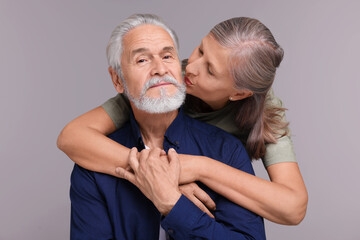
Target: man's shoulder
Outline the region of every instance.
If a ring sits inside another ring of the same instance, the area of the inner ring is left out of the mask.
[[[116,130],[108,135],[106,136],[113,140],[118,142],[122,140],[125,137],[130,135],[127,134],[130,134],[131,130],[130,123],[128,120],[122,127]]]
[[[233,167],[244,170],[249,173],[254,174],[251,168],[250,159],[245,148],[240,140],[234,136],[217,127],[186,116],[185,117],[187,124],[187,128],[188,134],[192,140],[186,144],[190,145],[194,145],[200,148],[203,155],[217,160],[222,162]]]
[[[220,152],[227,155],[231,154],[235,152],[246,152],[245,148],[240,140],[234,136],[223,130],[217,127],[186,116],[185,116],[187,123],[187,127],[188,131],[192,138],[197,139],[197,141],[201,141],[211,148],[216,149]]]
[[[225,142],[226,141],[230,142],[234,144],[238,144],[242,145],[241,141],[237,138],[229,133],[215,126],[209,124],[190,117],[185,115],[183,116],[186,120],[188,124],[187,123],[187,128],[192,132],[198,134],[200,133],[199,137],[200,136],[201,136],[205,138],[216,139],[222,138]]]
[[[110,175],[86,169],[76,164],[75,163],[71,174],[71,187],[75,189],[80,188],[87,186],[86,188],[107,189],[111,186],[115,186],[120,179]]]

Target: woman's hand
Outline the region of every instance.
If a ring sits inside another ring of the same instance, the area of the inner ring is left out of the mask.
[[[214,202],[208,194],[203,190],[195,183],[190,183],[188,184],[180,185],[179,188],[181,193],[184,195],[191,201],[200,209],[211,217],[214,218],[213,214],[209,211],[214,211],[216,206]]]

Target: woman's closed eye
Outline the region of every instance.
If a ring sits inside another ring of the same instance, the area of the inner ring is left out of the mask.
[[[198,50],[200,55],[203,55],[203,51],[199,46]]]

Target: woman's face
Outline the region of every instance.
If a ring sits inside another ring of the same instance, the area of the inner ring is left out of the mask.
[[[209,34],[203,38],[200,45],[195,49],[188,60],[188,64],[186,67],[186,74],[184,80],[187,86],[187,93],[197,97],[201,99],[209,105],[215,110],[219,109],[225,106],[229,100],[237,91],[234,87],[234,83],[229,71],[229,56],[231,50],[222,46]]]

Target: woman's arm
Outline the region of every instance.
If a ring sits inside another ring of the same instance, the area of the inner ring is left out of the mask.
[[[307,193],[300,172],[296,163],[279,163],[271,165],[267,169],[271,181],[267,181],[257,177],[250,175],[211,159],[197,156],[180,155],[180,159],[182,163],[181,179],[193,179],[190,182],[197,180],[201,181],[214,190],[228,198],[234,202],[276,223],[293,225],[297,224],[301,221],[305,214],[307,203]],[[106,135],[116,130],[112,120],[107,113],[101,106],[82,115],[71,122],[64,128],[58,138],[58,147],[68,155],[74,162],[87,169],[94,171],[101,172],[116,176],[115,167],[121,167],[125,168],[128,164],[129,149],[117,143],[106,137]],[[197,164],[189,168],[187,163],[195,163]],[[199,161],[189,161],[199,159]]]
[[[75,163],[89,170],[100,172],[116,176],[115,168],[119,166],[124,167],[128,166],[128,161],[129,149],[128,149],[105,136],[116,130],[114,123],[105,110],[101,107],[97,107],[73,120],[62,130],[58,138],[57,143],[58,148],[68,155]]]
[[[192,182],[197,180],[202,182],[215,191],[236,203],[246,208],[271,221],[282,224],[292,225],[299,224],[305,215],[307,203],[307,193],[297,163],[280,163],[271,165],[267,168],[271,181],[267,181],[249,174],[243,172],[214,160],[204,157],[185,155],[180,155],[182,168],[181,175],[182,183],[187,182]],[[102,107],[98,107],[84,114],[70,122],[62,131],[58,138],[58,147],[68,155],[74,162],[87,169],[94,171],[106,173],[111,175],[118,176],[115,172],[115,167],[121,167],[125,168],[128,164],[129,149],[113,141],[105,136],[115,130],[113,122]]]
[[[197,180],[205,184],[213,190],[229,199],[235,203],[244,207],[273,222],[288,225],[296,225],[300,223],[304,217],[306,212],[308,196],[307,191],[298,167],[298,164],[293,162],[279,163],[266,167],[271,181],[268,181],[241,171],[212,159],[204,157],[180,155],[181,165],[181,182],[185,182]]]

